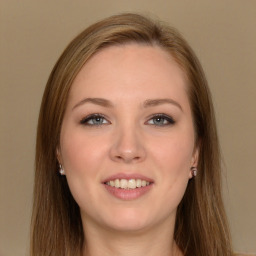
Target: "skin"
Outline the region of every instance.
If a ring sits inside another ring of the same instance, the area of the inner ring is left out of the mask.
[[[172,57],[159,47],[134,44],[119,46],[112,46],[102,50],[93,56],[84,66],[78,74],[72,85],[62,126],[60,141],[60,147],[57,151],[59,161],[63,165],[69,186],[74,198],[80,207],[85,236],[85,242],[84,255],[119,255],[123,256],[132,255],[163,255],[182,255],[178,249],[173,239],[176,211],[177,207],[183,197],[188,182],[191,177],[191,166],[197,166],[198,150],[195,146],[195,140],[192,116],[188,98],[186,80],[184,74]],[[135,173],[145,175],[154,181],[151,189],[145,195],[133,200],[124,200],[116,198],[107,191],[102,181],[110,176],[120,172],[131,174]],[[161,102],[145,106],[145,102],[153,99],[169,99],[171,102]],[[95,119],[86,119],[90,114],[100,114],[104,116],[98,119],[98,125],[94,124]],[[100,98],[108,100],[108,106],[102,101],[92,102],[83,100],[87,98]],[[171,123],[164,117],[157,119],[156,114],[163,114],[173,119],[176,123]]]

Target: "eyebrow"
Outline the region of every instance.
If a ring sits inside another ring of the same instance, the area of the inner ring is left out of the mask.
[[[143,107],[147,108],[148,107],[152,107],[164,104],[172,104],[179,108],[182,112],[183,111],[181,105],[176,101],[172,99],[168,98],[164,98],[162,99],[150,99],[146,100],[143,104]],[[102,98],[85,98],[76,104],[72,109],[73,110],[78,107],[86,103],[90,103],[98,105],[109,108],[115,106],[109,100]]]
[[[149,99],[144,102],[143,106],[146,107],[151,107],[160,105],[165,104],[172,104],[179,108],[182,112],[183,110],[180,104],[176,101],[172,99],[168,98],[164,98],[162,99]]]
[[[109,100],[101,98],[86,98],[82,100],[75,105],[72,109],[73,110],[78,107],[86,103],[91,103],[105,107],[113,107],[113,105]]]

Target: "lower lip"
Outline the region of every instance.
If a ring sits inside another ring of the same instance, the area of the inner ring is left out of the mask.
[[[117,188],[104,184],[104,185],[108,192],[117,198],[124,200],[134,200],[141,197],[142,196],[148,192],[149,192],[152,187],[153,184],[147,185],[147,186],[134,189],[125,189]]]

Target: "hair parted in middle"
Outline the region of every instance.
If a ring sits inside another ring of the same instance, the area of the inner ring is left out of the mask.
[[[210,256],[217,255],[227,256],[231,254],[230,237],[221,194],[221,175],[220,154],[213,107],[211,97],[203,70],[195,54],[183,37],[173,28],[137,14],[128,13],[109,17],[92,25],[86,29],[73,40],[64,51],[54,67],[46,86],[41,106],[38,124],[36,148],[36,164],[33,213],[31,228],[31,256],[46,255],[80,255],[84,241],[82,223],[79,208],[71,194],[65,176],[58,175],[59,165],[56,154],[59,147],[62,122],[73,81],[85,63],[96,53],[107,47],[122,45],[132,43],[143,44],[161,48],[175,60],[184,73],[187,84],[187,91],[191,107],[196,138],[196,145],[200,150],[197,177],[190,180],[184,196],[178,207],[176,221],[174,238],[184,255]]]

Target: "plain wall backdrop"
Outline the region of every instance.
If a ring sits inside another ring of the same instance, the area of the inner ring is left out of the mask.
[[[138,12],[167,22],[177,28],[184,35],[199,57],[206,72],[214,100],[225,168],[224,183],[225,204],[230,222],[235,251],[256,253],[256,170],[255,166],[256,150],[256,13],[256,0],[218,0],[214,1],[206,0],[147,0],[143,1],[135,0],[126,1],[120,0],[69,1],[27,0],[0,0],[0,155],[0,256],[24,256],[29,254],[29,228],[31,212],[34,164],[35,139],[38,113],[45,84],[52,68],[60,54],[73,37],[90,24],[109,15],[125,12]]]

